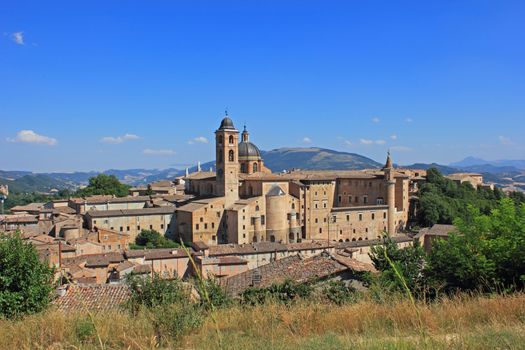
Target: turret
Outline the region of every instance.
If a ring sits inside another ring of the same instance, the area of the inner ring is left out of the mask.
[[[392,162],[390,154],[390,151],[388,151],[386,163],[383,169],[385,175],[385,179],[387,183],[387,194],[388,216],[388,235],[395,235],[395,217],[396,213],[395,204],[395,186],[396,182],[394,176],[394,171]]]

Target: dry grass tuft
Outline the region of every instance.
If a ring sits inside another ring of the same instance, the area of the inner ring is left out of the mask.
[[[13,321],[0,320],[0,349],[155,349],[162,348],[217,349],[220,345],[226,349],[339,349],[343,348],[392,349],[433,349],[437,348],[466,349],[500,348],[511,349],[525,349],[525,294],[491,297],[460,296],[452,299],[446,299],[434,304],[416,304],[424,333],[420,328],[420,322],[410,300],[396,300],[382,304],[364,300],[352,305],[337,306],[308,302],[287,306],[273,304],[251,307],[235,307],[217,310],[216,317],[222,338],[219,344],[215,321],[208,317],[203,326],[177,343],[169,339],[161,345],[157,344],[158,335],[152,325],[152,315],[144,310],[134,317],[124,311],[93,315],[94,328],[88,314],[64,314],[55,310]]]

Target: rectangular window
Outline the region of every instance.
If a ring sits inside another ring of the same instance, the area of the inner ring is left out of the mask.
[[[355,203],[358,203],[358,198],[360,197],[356,196],[355,199]]]
[[[208,224],[206,222],[204,225],[204,229],[207,229],[208,228]]]
[[[359,221],[362,221],[363,216],[364,215],[360,213],[359,216]]]
[[[349,221],[350,221],[350,215],[346,215],[346,220]]]
[[[372,220],[375,220],[375,215],[373,212],[371,215]]]
[[[140,226],[137,226],[137,231],[140,231],[141,227],[140,229]]]
[[[148,226],[150,227],[150,230],[153,230],[153,225]]]
[[[261,215],[261,224],[264,225],[265,225],[265,215]]]
[[[128,230],[126,231],[130,231],[130,227],[128,225],[126,229]]]
[[[214,235],[212,235],[212,240],[215,241],[216,240],[216,236]]]
[[[368,197],[367,196],[363,196],[363,203],[366,204],[368,203]]]
[[[121,226],[120,229],[121,233],[123,230],[123,226]]]
[[[199,230],[199,224],[196,224],[195,229],[198,230]]]
[[[215,226],[214,223],[211,224],[212,230]]]
[[[342,196],[340,195],[339,194],[338,199],[339,205],[342,201]]]
[[[383,214],[383,217],[385,220],[387,215],[385,211]]]
[[[162,229],[164,229],[164,224],[161,224],[160,227]]]
[[[315,218],[315,223],[318,223],[318,218]]]

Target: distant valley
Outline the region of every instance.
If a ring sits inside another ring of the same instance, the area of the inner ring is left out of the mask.
[[[311,147],[312,148],[281,148],[268,151],[261,151],[266,166],[276,172],[292,169],[325,170],[356,170],[374,168],[380,168],[383,164],[367,157],[358,154],[338,151],[327,149]],[[430,163],[419,163],[408,165],[401,165],[402,167],[418,169],[438,168],[442,173],[447,174],[458,172],[475,172],[484,174],[485,181],[495,183],[503,187],[513,185],[525,190],[525,160],[509,160],[487,161],[477,158],[469,157],[461,161],[445,165]],[[46,193],[53,189],[75,189],[87,184],[90,177],[96,176],[100,172],[42,173],[35,173],[24,171],[0,171],[0,184],[8,184],[12,192],[41,192]],[[163,169],[139,169],[122,170],[112,169],[102,172],[109,175],[115,175],[121,182],[131,185],[141,185],[164,179],[170,179],[184,174],[185,170],[173,168]],[[214,160],[201,165],[202,171],[214,170]],[[190,172],[196,171],[198,167],[194,166],[189,168]]]

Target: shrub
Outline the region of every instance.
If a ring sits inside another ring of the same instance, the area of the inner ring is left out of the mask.
[[[180,246],[179,244],[165,237],[158,232],[154,230],[142,230],[137,236],[135,240],[135,244],[130,247],[133,249],[141,249],[146,248],[150,249],[161,248],[176,248]]]
[[[290,280],[286,280],[279,284],[273,284],[266,288],[249,288],[241,294],[241,299],[244,304],[252,305],[263,304],[269,301],[274,301],[285,304],[289,304],[299,299],[303,299],[307,298],[312,294],[313,288],[309,283],[301,283]]]
[[[150,310],[153,316],[153,324],[157,334],[158,341],[161,342],[163,337],[165,337],[177,340],[182,336],[187,334],[198,327],[202,325],[204,318],[204,314],[202,309],[194,304],[181,302],[166,306],[158,306]]]
[[[190,299],[188,291],[180,280],[176,279],[169,280],[161,278],[158,274],[154,274],[152,277],[148,276],[131,275],[127,278],[126,282],[130,288],[131,296],[128,302],[128,305],[132,312],[136,313],[140,307],[153,308],[159,306],[163,306],[173,304],[179,302],[186,302]]]
[[[80,318],[76,320],[74,328],[75,334],[77,338],[80,342],[87,342],[91,340],[94,336],[96,332],[95,327],[91,319],[87,318]]]
[[[18,233],[12,236],[0,235],[0,316],[10,318],[19,315],[36,313],[46,308],[50,302],[54,285],[53,281],[54,271],[47,263],[41,262],[35,248],[21,239]]]
[[[220,286],[215,278],[211,278],[204,280],[200,281],[196,281],[197,292],[199,293],[201,305],[207,309],[216,308],[221,308],[230,306],[233,302],[232,298],[226,293],[224,289]]]
[[[323,293],[326,298],[331,302],[338,305],[341,305],[349,303],[355,303],[358,299],[358,294],[355,288],[348,285],[343,281],[337,280],[339,281],[330,281],[328,285],[324,288]]]

